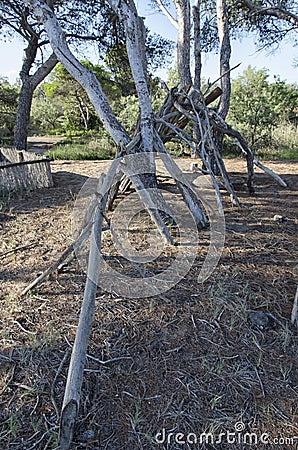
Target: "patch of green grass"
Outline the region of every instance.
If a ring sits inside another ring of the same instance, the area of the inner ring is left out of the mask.
[[[115,148],[111,141],[106,137],[98,137],[86,138],[83,137],[75,139],[73,138],[68,138],[61,143],[56,145],[53,150],[49,151],[48,156],[55,159],[66,160],[84,160],[113,159],[115,152]]]
[[[293,160],[298,159],[298,146],[297,149],[293,150],[289,150],[287,149],[283,150],[282,147],[280,150],[268,149],[258,151],[256,154],[259,159],[268,160]]]

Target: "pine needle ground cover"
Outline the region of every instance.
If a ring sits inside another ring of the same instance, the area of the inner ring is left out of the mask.
[[[201,231],[197,258],[189,273],[173,288],[164,294],[165,299],[158,297],[132,299],[109,294],[99,289],[84,378],[81,405],[72,449],[226,449],[256,448],[261,449],[293,449],[297,447],[298,425],[297,330],[290,325],[291,310],[297,283],[297,162],[270,162],[268,166],[283,176],[289,187],[284,189],[263,173],[256,174],[256,196],[249,196],[241,182],[238,187],[242,205],[241,211],[231,205],[228,195],[223,192],[226,224],[225,247],[217,268],[204,284],[197,284],[197,275],[208,248],[209,230]],[[56,449],[60,413],[72,344],[74,339],[85,281],[85,275],[75,258],[25,298],[19,299],[19,293],[58,256],[71,241],[71,215],[77,193],[88,177],[105,170],[106,162],[60,161],[52,164],[55,186],[5,200],[0,210],[1,266],[0,437],[1,449]],[[151,222],[139,215],[140,224],[132,230],[131,240],[140,248],[146,244],[143,237]],[[117,266],[123,266],[123,261],[111,244],[110,235],[106,233],[103,243],[104,254]],[[244,172],[244,161],[230,160],[226,165],[238,180]],[[155,264],[161,272],[175,255],[169,248]],[[190,160],[178,160],[184,171],[189,169]],[[275,216],[282,216],[282,221],[273,220]],[[122,270],[133,271],[127,264]]]

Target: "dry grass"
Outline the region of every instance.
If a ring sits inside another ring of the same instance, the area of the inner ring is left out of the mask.
[[[297,163],[273,164],[290,184],[288,189],[279,188],[265,175],[257,174],[257,195],[250,198],[244,190],[240,194],[244,207],[238,211],[225,199],[227,228],[225,248],[217,269],[205,283],[198,285],[196,279],[208,243],[209,231],[202,232],[197,260],[188,275],[166,294],[168,303],[158,297],[129,299],[99,291],[84,379],[81,406],[72,449],[145,449],[270,449],[292,449],[297,447],[298,440],[248,446],[241,441],[234,443],[175,443],[175,433],[189,434],[233,432],[235,423],[244,422],[247,431],[258,435],[268,433],[271,439],[276,437],[293,438],[298,436],[298,421],[297,330],[291,327],[289,319],[297,281],[297,209],[294,202],[297,191]],[[58,163],[54,166],[56,187],[50,190],[42,190],[12,199],[0,212],[2,242],[0,250],[2,284],[1,288],[0,413],[0,449],[31,450],[57,449],[58,418],[63,395],[72,343],[74,339],[84,285],[84,275],[75,260],[23,300],[17,294],[70,243],[70,218],[75,196],[87,175],[92,171],[93,163],[69,165]],[[253,311],[269,313],[273,316],[264,327],[254,321]],[[168,443],[155,443],[155,435],[167,429]],[[238,179],[241,162],[229,161],[230,168]],[[287,219],[281,223],[272,221],[275,214],[281,214]],[[106,253],[114,254],[107,239],[104,244]],[[136,243],[142,247],[142,239],[136,235]]]

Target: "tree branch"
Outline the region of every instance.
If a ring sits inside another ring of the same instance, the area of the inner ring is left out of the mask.
[[[55,53],[52,53],[48,59],[38,68],[34,75],[32,75],[31,80],[32,85],[34,89],[39,85],[52,70],[56,65],[59,62]]]
[[[178,30],[178,22],[164,5],[163,6],[162,0],[156,0],[156,2],[158,6],[161,11],[168,19],[173,26]]]
[[[290,23],[296,27],[298,27],[298,16],[295,14],[283,8],[279,7],[265,7],[255,4],[253,1],[249,0],[243,0],[243,3],[248,7],[250,11],[263,15],[272,16]]]

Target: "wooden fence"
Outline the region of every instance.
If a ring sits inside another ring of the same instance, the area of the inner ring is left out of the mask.
[[[44,187],[53,187],[53,181],[50,166],[50,159],[34,153],[25,151],[18,151],[13,148],[0,148],[0,195],[4,193],[11,192],[28,190],[32,190]]]

